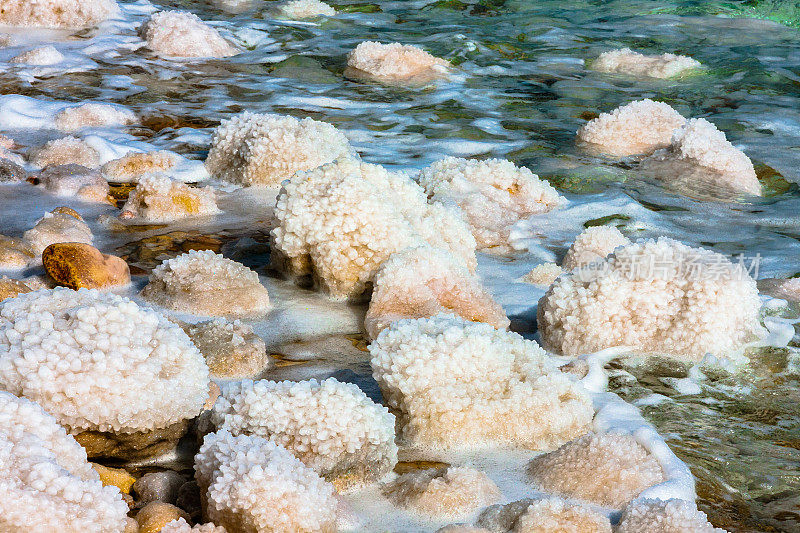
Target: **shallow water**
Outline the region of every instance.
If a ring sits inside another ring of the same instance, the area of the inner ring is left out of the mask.
[[[202,161],[217,122],[243,110],[284,113],[329,121],[345,132],[365,160],[398,169],[416,170],[445,155],[506,157],[548,179],[571,199],[569,208],[521,223],[512,234],[518,253],[511,258],[481,257],[481,275],[512,317],[514,329],[533,336],[538,289],[511,281],[538,263],[559,257],[584,226],[612,221],[634,237],[665,235],[731,255],[760,256],[758,277],[785,277],[800,273],[800,37],[798,2],[545,1],[461,0],[333,3],[341,15],[316,23],[278,21],[269,17],[270,2],[256,2],[257,8],[231,14],[202,0],[153,2],[192,10],[249,50],[227,60],[175,62],[157,58],[141,46],[134,30],[154,7],[147,2],[125,3],[125,19],[85,32],[23,32],[13,54],[0,50],[2,63],[37,40],[55,41],[68,60],[65,67],[0,67],[0,93],[67,102],[95,100],[124,104],[143,117],[143,125],[124,129],[128,137]],[[743,373],[685,380],[690,370],[675,364],[610,363],[611,389],[639,407],[696,475],[699,503],[715,525],[734,531],[800,531],[800,348],[757,350]],[[621,164],[588,155],[574,145],[575,130],[588,119],[631,100],[648,97],[667,102],[684,115],[710,119],[755,161],[767,193],[763,199],[716,202],[707,199],[713,191],[694,190],[690,197],[670,193]],[[269,280],[271,292],[297,291],[264,269],[270,201],[256,197],[241,211],[215,220],[123,231],[92,223],[101,242],[125,257],[143,274],[161,260],[193,248],[211,248],[258,268]],[[459,66],[455,79],[423,88],[397,88],[344,80],[345,54],[362,40],[417,44]],[[601,52],[624,45],[644,52],[688,54],[706,65],[705,72],[679,80],[641,80],[589,72],[584,66]],[[310,292],[283,316],[297,328],[290,337],[273,339],[273,346],[304,338],[325,316],[331,324],[315,333],[356,333],[363,310],[329,304]],[[47,210],[65,202],[6,186],[0,193],[0,232],[17,237]],[[307,363],[307,353],[294,344],[278,372],[281,377],[345,375],[369,390],[368,365],[321,357]],[[45,139],[40,132],[12,132],[0,113],[1,127],[24,145],[38,145]],[[87,219],[114,210],[82,206]],[[305,330],[295,318],[313,308]],[[341,336],[326,348],[335,356]],[[795,27],[751,17],[768,16]]]

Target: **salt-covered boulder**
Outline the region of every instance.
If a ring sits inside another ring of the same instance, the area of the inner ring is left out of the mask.
[[[20,294],[31,292],[31,289],[24,283],[18,280],[6,277],[7,276],[0,276],[0,302],[8,298],[13,298]]]
[[[625,74],[638,77],[671,78],[699,68],[701,63],[688,56],[666,53],[659,55],[647,55],[636,52],[628,48],[623,48],[602,53],[591,65],[592,69],[600,72]]]
[[[55,115],[54,121],[57,128],[62,131],[70,132],[88,128],[131,125],[137,123],[137,116],[131,111],[121,106],[90,102],[64,108]]]
[[[57,64],[65,60],[64,56],[56,48],[51,45],[35,48],[15,56],[9,60],[10,63],[25,64],[39,66],[45,66]]]
[[[26,26],[48,28],[82,28],[94,26],[114,16],[119,9],[115,0],[4,0],[0,14],[0,24],[12,26]]]
[[[98,152],[83,140],[72,136],[68,136],[50,141],[31,152],[30,161],[33,165],[39,168],[51,166],[74,164],[94,169],[100,167],[100,156]]]
[[[0,235],[0,270],[20,270],[26,267],[31,261],[35,259],[36,254],[32,247],[24,241]]]
[[[119,217],[124,220],[134,219],[152,223],[170,222],[194,216],[206,216],[221,213],[216,203],[216,198],[214,189],[210,187],[192,187],[182,182],[174,180],[162,175],[149,175],[140,178],[135,188],[130,194]]]
[[[220,318],[188,326],[185,330],[206,359],[212,377],[229,379],[253,378],[269,368],[271,364],[267,352],[265,342],[257,335],[250,326],[237,320],[231,322],[224,319]]]
[[[450,63],[446,60],[436,57],[416,46],[397,43],[384,44],[372,41],[364,41],[358,45],[347,55],[347,69],[344,74],[350,78],[373,80],[390,84],[426,83],[436,79],[446,77],[450,71]]]
[[[493,505],[482,512],[476,523],[486,531],[492,533],[612,533],[611,524],[606,516],[586,506],[570,503],[558,497],[549,497],[538,499],[525,499],[506,504]]]
[[[70,208],[61,207],[45,214],[32,228],[23,234],[23,241],[32,251],[36,256],[40,256],[45,249],[52,244],[65,242],[82,243],[92,245],[93,235],[90,228],[79,214]]]
[[[693,502],[679,499],[660,500],[646,499],[640,499],[632,502],[624,511],[617,527],[614,533],[727,533],[724,529],[716,528],[708,522],[707,517],[703,512],[699,511]]]
[[[237,54],[238,50],[224,38],[218,31],[207,24],[196,15],[189,12],[172,10],[174,11],[161,11],[154,14],[144,24],[140,30],[141,36],[146,41],[149,48],[158,54],[175,57],[227,57]]]
[[[152,174],[167,174],[179,164],[180,158],[176,153],[164,150],[145,152],[132,152],[103,164],[101,170],[106,179],[113,182],[137,182],[144,176]]]
[[[560,275],[564,272],[564,269],[555,263],[550,262],[538,265],[520,278],[520,281],[536,285],[547,287],[551,285],[556,279]]]
[[[69,197],[75,197],[86,202],[110,203],[110,188],[107,181],[102,177],[98,171],[76,164],[69,164],[65,165],[49,166],[40,172],[36,178],[39,184],[49,192],[58,196]]]
[[[568,250],[562,262],[562,269],[569,271],[603,259],[620,246],[630,244],[630,240],[623,235],[616,227],[608,226],[594,226],[586,229],[578,235]]]
[[[290,0],[278,6],[278,12],[281,16],[292,19],[302,19],[323,16],[333,16],[337,13],[333,7],[319,0]]]
[[[227,533],[227,530],[221,526],[216,526],[212,523],[200,524],[193,526],[189,525],[183,517],[168,523],[161,529],[159,533]]]

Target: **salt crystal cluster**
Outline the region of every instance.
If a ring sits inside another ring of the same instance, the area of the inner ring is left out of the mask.
[[[246,186],[251,185],[277,186],[284,180],[291,177],[298,171],[310,170],[350,154],[352,150],[346,137],[331,124],[307,118],[299,119],[289,116],[245,112],[222,122],[214,133],[206,164],[208,171],[215,177]]]
[[[221,526],[216,526],[212,523],[200,524],[193,526],[189,525],[184,518],[180,518],[167,523],[158,533],[227,533],[226,529]]]
[[[51,45],[46,46],[33,49],[18,55],[9,60],[10,63],[17,63],[41,66],[46,66],[56,64],[64,61],[64,57],[56,48]]]
[[[564,272],[563,268],[552,262],[538,265],[526,274],[520,278],[520,281],[536,285],[547,286],[551,285],[556,279],[560,275]]]
[[[142,290],[142,297],[165,308],[204,316],[230,316],[257,315],[265,313],[271,308],[267,289],[260,284],[258,274],[241,264],[208,250],[199,251],[193,250],[169,260],[164,261],[151,272],[148,285]]]
[[[622,234],[616,227],[608,226],[594,226],[586,229],[578,235],[568,250],[562,262],[562,269],[569,271],[603,259],[618,247],[629,244],[631,241]]]
[[[439,314],[433,318],[397,321],[383,331],[369,348],[373,373],[389,406],[399,411],[403,438],[417,445],[438,448],[467,448],[486,445],[507,445],[537,450],[552,449],[584,433],[595,414],[588,394],[555,366],[537,344],[514,333],[498,330],[488,324],[472,323],[455,316]]]
[[[397,449],[394,430],[395,418],[384,406],[374,403],[355,385],[329,378],[321,382],[314,380],[297,382],[245,381],[227,387],[215,404],[211,416],[211,422],[216,428],[239,434],[257,435],[288,449],[306,465],[341,488],[377,481],[392,470],[397,461]]]
[[[525,499],[502,505],[495,505],[482,512],[476,524],[488,532],[495,533],[612,533],[611,524],[606,516],[586,506],[568,502],[558,497],[549,497],[540,499]]]
[[[182,182],[171,179],[163,175],[148,175],[141,178],[123,206],[120,218],[125,219],[137,219],[152,223],[170,222],[193,216],[206,216],[220,213],[216,203],[215,189],[208,187],[203,188],[192,187]]]
[[[460,260],[473,272],[476,266],[475,241],[458,210],[437,202],[429,203],[421,188],[403,175],[390,172],[381,167],[346,158],[305,173],[299,173],[285,184],[278,198],[275,213],[279,223],[273,231],[273,264],[295,276],[312,275],[325,292],[338,299],[360,296],[379,267],[395,252],[427,244],[447,250]]]
[[[628,48],[623,48],[602,53],[591,65],[592,70],[609,73],[618,73],[641,77],[666,78],[676,77],[688,71],[694,70],[702,66],[699,62],[688,56],[678,55],[667,53],[659,55],[647,55],[635,52]]]
[[[269,368],[270,360],[267,354],[265,342],[255,333],[251,327],[237,320],[232,322],[220,318],[190,326],[186,330],[192,341],[198,348],[205,358],[213,378],[243,378],[252,377]]]
[[[152,15],[142,27],[140,33],[150,49],[159,54],[176,57],[227,57],[237,54],[238,50],[221,36],[219,32],[200,19],[197,15],[184,11],[161,11]]]
[[[144,176],[152,174],[163,174],[167,173],[178,165],[180,158],[176,153],[164,150],[140,153],[134,152],[129,153],[122,157],[109,161],[102,166],[102,172],[111,182],[137,182]]]
[[[0,391],[0,529],[5,533],[50,533],[56,531],[91,533],[123,533],[128,508],[116,487],[104,487],[87,460],[86,452],[53,417],[32,401]]]
[[[443,59],[435,57],[417,46],[394,43],[387,44],[371,41],[364,41],[349,53],[347,58],[348,76],[358,78],[362,77],[388,83],[413,82],[426,82],[446,76],[450,69],[450,63]]]
[[[62,242],[75,242],[87,244],[92,244],[93,236],[90,228],[76,212],[68,208],[58,208],[55,210],[47,213],[36,223],[32,229],[26,231],[23,235],[23,241],[36,256],[40,256],[44,249],[52,244]]]
[[[58,165],[77,164],[89,168],[98,168],[100,165],[100,154],[86,142],[73,136],[48,141],[46,144],[33,151],[30,158],[31,163],[38,168],[43,168],[52,165]]]
[[[129,299],[95,290],[56,288],[23,294],[0,304],[0,388],[36,401],[72,432],[87,430],[121,433],[155,430],[198,415],[208,394],[208,369],[201,355],[181,329],[156,312],[139,306]]]
[[[334,8],[319,0],[291,0],[278,6],[279,13],[285,17],[293,19],[301,19],[322,16],[333,16],[337,13]]]
[[[540,301],[538,308],[538,325],[543,345],[550,350],[563,355],[575,356],[617,346],[631,347],[642,353],[666,354],[680,359],[699,360],[708,352],[723,357],[742,347],[744,343],[764,335],[759,320],[760,301],[755,282],[742,266],[733,264],[721,254],[699,248],[693,248],[668,238],[660,238],[623,246],[591,269],[580,269],[558,278]]]
[[[137,122],[136,115],[131,111],[120,106],[90,102],[64,108],[55,115],[54,121],[57,128],[62,131],[70,132],[82,129],[108,126],[131,125]]]
[[[85,201],[108,203],[110,189],[108,183],[97,170],[73,164],[68,165],[50,166],[45,168],[38,176],[39,183],[49,192],[58,196],[75,197]]]
[[[705,513],[699,511],[694,503],[685,500],[675,499],[664,500],[640,499],[632,502],[624,511],[617,527],[614,533],[727,533],[724,529],[716,528],[708,522]]]
[[[507,247],[510,228],[515,223],[532,215],[548,212],[566,203],[565,199],[550,185],[524,167],[518,167],[508,160],[495,159],[481,160],[470,160],[461,158],[447,157],[424,169],[419,176],[419,183],[433,200],[456,202],[463,210],[480,248]]]
[[[49,28],[82,28],[94,26],[110,18],[118,12],[119,9],[115,0],[3,0],[2,7],[0,11],[0,24],[14,26],[27,26]]]
[[[427,318],[442,312],[451,312],[471,321],[488,323],[500,329],[507,329],[510,323],[502,308],[482,286],[477,276],[471,273],[461,262],[445,251],[429,246],[422,246],[394,254],[382,265],[375,275],[371,300],[365,320],[365,328],[370,338],[375,339],[379,333],[393,322],[405,318]]]
[[[223,430],[206,436],[203,444],[195,458],[195,471],[203,500],[205,514],[209,520],[230,532],[315,533],[335,533],[337,502],[333,486],[325,481],[313,470],[302,463],[286,449],[259,436],[242,435],[234,436]]]
[[[0,235],[0,269],[17,270],[24,268],[35,258],[36,254],[32,248],[24,241]]]

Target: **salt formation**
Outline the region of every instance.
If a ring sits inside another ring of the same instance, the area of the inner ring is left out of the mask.
[[[566,498],[579,499],[596,504],[620,509],[644,490],[666,479],[658,460],[653,456],[630,435],[611,433],[590,433],[565,444],[555,451],[534,458],[529,464],[528,472],[534,483],[545,491],[558,494]]]
[[[255,333],[251,327],[239,321],[230,322],[224,319],[216,319],[190,326],[186,330],[192,341],[198,348],[205,358],[213,378],[243,378],[252,377],[269,368],[270,362],[266,349],[265,342]]]
[[[45,250],[51,244],[62,242],[74,242],[88,244],[92,244],[93,236],[90,228],[76,212],[68,208],[58,208],[55,210],[47,213],[36,223],[32,229],[26,231],[23,235],[23,241],[37,257]]]
[[[402,437],[417,445],[439,448],[465,448],[484,445],[511,445],[537,450],[554,448],[584,433],[593,417],[591,401],[582,387],[560,372],[538,345],[514,333],[498,330],[486,324],[468,322],[456,316],[440,314],[430,319],[400,320],[382,332],[369,348],[373,373],[389,406],[400,411]]]
[[[520,281],[536,285],[548,286],[552,284],[558,276],[562,274],[564,270],[555,263],[544,263],[537,266],[520,278]]]
[[[439,469],[417,470],[403,474],[383,487],[382,492],[394,504],[428,516],[437,518],[466,516],[500,500],[502,495],[496,484],[483,473],[472,468],[462,467],[450,467]]]
[[[384,406],[374,403],[355,385],[329,378],[321,382],[314,380],[297,382],[245,381],[227,387],[215,404],[211,416],[211,422],[216,428],[239,434],[257,435],[288,449],[304,463],[341,489],[376,481],[391,471],[397,461],[397,447],[394,442],[394,418]]]
[[[213,176],[238,184],[276,186],[299,171],[310,170],[350,154],[352,150],[346,137],[331,124],[307,118],[299,119],[289,116],[244,112],[222,122],[214,133],[210,150],[206,162],[207,169]]]
[[[665,354],[688,360],[699,360],[707,353],[724,356],[739,348],[745,343],[764,334],[759,322],[760,301],[755,282],[741,266],[735,265],[720,254],[699,248],[693,248],[671,239],[658,238],[621,247],[592,269],[581,269],[558,278],[538,304],[538,325],[543,345],[550,350],[563,355],[574,356],[616,346],[634,347],[638,352]]]
[[[641,172],[652,175],[665,181],[690,186],[700,182],[705,187],[711,186],[725,192],[742,193],[754,195],[761,195],[761,187],[750,159],[727,140],[725,134],[705,119],[691,119],[674,133],[671,146],[666,150],[661,150],[644,160],[638,168]]]
[[[10,63],[18,63],[41,66],[53,65],[64,61],[64,57],[56,48],[51,45],[46,46],[33,49],[18,55],[9,60]]]
[[[230,533],[250,532],[294,533],[298,532],[319,533],[335,533],[337,502],[333,486],[325,481],[284,448],[261,437],[246,435],[233,436],[225,430],[206,435],[203,445],[195,458],[196,477],[203,497],[205,514],[213,523],[226,528]]]
[[[695,503],[678,499],[660,500],[642,499],[633,501],[624,511],[615,533],[727,533],[724,529],[716,528],[708,522],[705,514],[697,509]]]
[[[672,140],[673,132],[686,123],[686,119],[666,103],[645,100],[635,101],[614,110],[610,113],[603,113],[597,118],[582,126],[578,131],[578,139],[600,152],[615,156],[628,156],[651,153],[657,149],[670,147]]]
[[[201,251],[193,250],[169,260],[164,261],[151,272],[148,285],[142,290],[141,296],[156,304],[169,309],[206,316],[256,315],[266,313],[270,308],[269,295],[266,288],[260,284],[258,274],[241,264],[208,250]]]
[[[182,182],[173,180],[163,175],[148,175],[140,179],[124,205],[120,215],[120,219],[139,219],[150,223],[169,222],[193,216],[206,216],[220,213],[216,203],[216,199],[214,189],[210,187],[201,188],[189,186]]]
[[[72,136],[50,141],[32,152],[30,160],[33,165],[39,168],[43,168],[52,165],[59,165],[76,164],[90,168],[98,168],[100,165],[100,156],[98,152],[84,141]]]
[[[31,289],[24,283],[18,280],[6,277],[7,276],[0,276],[0,302],[8,298],[13,298],[20,294],[31,292]]]
[[[32,401],[0,391],[0,530],[6,533],[49,533],[55,531],[70,531],[90,533],[122,533],[125,526],[128,507],[115,487],[103,487],[97,474],[88,463],[85,451],[53,417]]]
[[[0,184],[10,182],[12,183],[25,181],[29,176],[21,164],[24,164],[24,160],[20,160],[15,154],[10,153],[3,153],[3,149],[0,147]]]
[[[348,54],[346,76],[358,78],[363,77],[389,83],[408,82],[426,82],[446,76],[449,71],[450,65],[448,61],[436,57],[416,46],[397,43],[386,44],[370,41],[364,41]]]
[[[163,150],[141,153],[132,152],[122,157],[108,162],[102,166],[102,172],[111,182],[137,182],[144,176],[150,174],[162,174],[167,173],[178,165],[180,157],[173,152]]]
[[[527,168],[515,166],[511,161],[498,159],[476,160],[448,157],[434,163],[420,173],[419,182],[432,199],[442,201],[454,201],[463,209],[478,244],[479,248],[508,247],[509,228],[519,220],[537,214],[548,212],[567,202],[549,183],[541,180]]]
[[[620,73],[643,77],[666,78],[675,77],[698,68],[702,65],[691,57],[667,53],[659,55],[646,55],[633,51],[628,48],[624,48],[602,53],[590,67],[594,70],[607,73]]]
[[[309,18],[319,16],[334,16],[336,13],[335,9],[320,0],[291,0],[280,5],[278,8],[279,13],[284,16],[293,19],[298,19]]]
[[[586,229],[578,235],[564,257],[562,264],[563,269],[569,271],[603,259],[615,249],[620,246],[630,244],[630,240],[625,237],[616,227],[608,226],[595,226]]]
[[[31,260],[35,259],[36,253],[28,244],[21,240],[0,235],[0,269],[14,270],[18,270],[26,267]]]
[[[85,128],[125,125],[131,125],[137,122],[135,114],[129,110],[119,106],[89,102],[85,104],[67,107],[56,114],[54,121],[57,128],[62,131],[72,132]]]
[[[238,50],[222,37],[218,31],[207,24],[196,15],[185,11],[163,11],[153,14],[140,30],[142,38],[146,40],[149,48],[155,52],[163,55],[177,57],[227,57],[237,54]]]
[[[108,183],[97,170],[73,164],[46,167],[38,176],[39,183],[49,192],[58,196],[71,197],[76,197],[84,201],[110,203],[109,196],[110,189]]]
[[[471,321],[488,323],[500,329],[507,329],[510,323],[502,308],[482,286],[479,279],[460,262],[447,252],[428,246],[423,246],[394,254],[382,265],[375,275],[373,291],[365,321],[365,328],[370,339],[376,338],[379,333],[393,322],[405,318],[427,318],[442,312],[449,312]]]
[[[118,12],[117,3],[113,0],[4,0],[0,12],[0,24],[14,26],[28,26],[48,28],[82,28],[94,26],[110,18]]]
[[[226,529],[221,526],[215,526],[214,524],[210,523],[200,525],[190,526],[183,517],[179,519],[169,522],[161,529],[159,533],[226,533]]]
[[[23,294],[0,304],[0,388],[16,394],[23,395],[37,402],[71,431],[92,430],[106,432],[127,433],[160,429],[198,414],[208,394],[208,370],[201,355],[181,329],[156,312],[140,307],[130,299],[94,290],[57,288]]]
[[[555,497],[549,497],[540,499],[525,499],[503,505],[495,505],[482,512],[476,524],[486,531],[492,533],[611,533],[612,529],[608,517],[584,506],[568,503],[563,499]]]
[[[285,183],[278,198],[275,213],[279,223],[273,231],[273,264],[295,276],[313,275],[318,284],[334,298],[356,297],[362,294],[378,268],[392,254],[408,248],[427,244],[447,250],[464,262],[470,271],[476,268],[475,241],[458,211],[437,202],[429,203],[422,189],[409,179],[378,166],[351,159],[342,159],[309,172],[299,174]]]

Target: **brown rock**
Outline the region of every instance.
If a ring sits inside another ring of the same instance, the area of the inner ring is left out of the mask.
[[[55,243],[47,247],[42,254],[42,260],[46,271],[57,284],[74,289],[85,288],[102,288],[130,284],[130,272],[127,263],[119,257],[103,254],[98,250],[90,245],[82,243]]]
[[[147,432],[125,433],[116,434],[108,432],[86,431],[74,435],[75,439],[85,448],[90,458],[113,458],[131,461],[141,460],[159,456],[175,448],[179,440],[188,430],[192,420],[184,420],[175,423],[168,427]]]
[[[160,501],[166,503],[174,504],[178,498],[180,489],[187,481],[185,477],[175,471],[169,470],[157,472],[152,472],[144,475],[133,484],[133,489],[141,502],[148,503],[154,501]]]
[[[148,504],[137,513],[136,520],[139,526],[139,533],[157,533],[168,523],[179,518],[183,518],[189,522],[189,515],[177,507],[173,505],[161,502],[155,501]]]
[[[126,524],[123,533],[139,533],[139,529],[138,524],[134,518],[127,517]]]
[[[31,292],[31,289],[21,281],[5,277],[0,277],[0,302],[8,298],[13,298],[20,294]]]
[[[136,480],[133,476],[124,469],[112,468],[101,465],[100,464],[92,463],[92,468],[99,474],[101,482],[105,486],[114,486],[120,489],[122,493],[126,494],[130,493],[131,488],[134,484]]]

